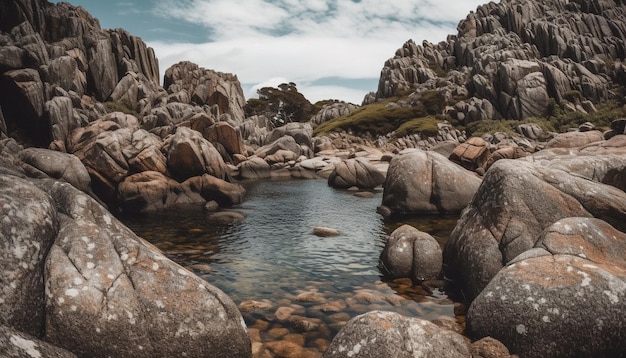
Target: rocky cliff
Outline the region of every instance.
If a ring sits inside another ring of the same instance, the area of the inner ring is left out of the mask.
[[[593,111],[593,104],[614,99],[620,96],[623,102],[626,68],[623,61],[626,56],[626,2],[610,0],[540,0],[534,1],[504,0],[498,3],[493,2],[480,6],[458,24],[458,33],[437,44],[426,42],[419,46],[409,39],[383,67],[375,99],[389,98],[427,90],[435,90],[443,94],[449,105],[444,112],[448,118],[463,123],[484,119],[522,119],[528,117],[549,115],[556,105],[566,109],[584,112]]]

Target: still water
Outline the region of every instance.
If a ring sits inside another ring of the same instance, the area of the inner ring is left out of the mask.
[[[171,259],[188,268],[229,295],[241,309],[247,323],[258,336],[256,340],[267,342],[295,335],[303,335],[295,340],[312,351],[321,352],[348,319],[374,309],[381,309],[430,320],[445,318],[454,319],[453,302],[441,281],[414,286],[406,280],[385,281],[376,266],[386,238],[400,224],[407,223],[431,234],[443,245],[458,218],[435,216],[405,218],[401,220],[385,220],[375,210],[382,200],[382,191],[375,191],[368,197],[355,196],[353,192],[338,190],[328,187],[325,180],[244,181],[247,192],[244,203],[225,212],[209,213],[202,209],[181,209],[121,219],[135,232],[158,247]],[[312,232],[313,228],[320,226],[336,229],[341,234],[333,237],[317,237]],[[282,306],[300,320],[311,321],[304,327],[276,312]]]

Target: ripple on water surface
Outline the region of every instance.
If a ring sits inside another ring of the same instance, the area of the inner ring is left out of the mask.
[[[388,310],[426,319],[454,318],[453,303],[444,292],[442,283],[436,282],[415,286],[405,280],[386,283],[381,281],[380,273],[376,266],[387,235],[404,222],[431,234],[443,244],[457,219],[453,217],[418,217],[386,223],[376,211],[383,195],[379,190],[371,199],[328,187],[324,180],[292,180],[288,181],[257,181],[243,183],[247,190],[245,202],[240,206],[230,209],[242,215],[220,215],[218,220],[209,218],[210,214],[200,209],[180,209],[154,214],[123,218],[124,222],[139,235],[156,245],[169,257],[227,293],[241,307],[253,340],[266,343],[299,334],[303,337],[295,339],[305,349],[320,353],[347,319],[374,309]],[[339,231],[339,236],[319,237],[313,234],[314,227],[329,227]],[[280,307],[286,307],[291,316],[276,313]],[[264,303],[263,307],[244,304],[251,300]],[[309,322],[295,322],[293,317]],[[285,334],[276,336],[279,331]]]

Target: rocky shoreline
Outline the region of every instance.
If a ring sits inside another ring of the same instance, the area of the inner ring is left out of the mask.
[[[422,107],[435,92],[447,101],[436,115],[439,120],[433,133],[402,136],[355,133],[349,130],[313,135],[316,127],[359,110],[358,105],[336,102],[325,105],[310,120],[279,125],[269,114],[248,116],[238,77],[182,62],[166,70],[163,88],[159,85],[158,63],[151,48],[123,30],[102,30],[96,18],[71,4],[13,0],[0,4],[0,188],[1,238],[0,263],[0,353],[10,357],[100,357],[211,356],[236,357],[293,355],[297,348],[263,349],[250,341],[255,329],[247,329],[239,309],[227,295],[169,259],[118,221],[112,213],[140,213],[191,204],[216,209],[241,204],[246,192],[237,180],[273,178],[325,178],[335,189],[385,189],[379,212],[384,216],[457,213],[462,215],[442,252],[427,235],[407,226],[393,232],[381,256],[381,271],[392,279],[426,280],[447,278],[461,286],[468,309],[463,334],[420,319],[375,311],[353,318],[326,347],[323,357],[426,356],[531,357],[623,356],[626,351],[626,233],[626,118],[613,117],[609,128],[598,128],[587,122],[566,133],[547,133],[536,124],[519,124],[513,134],[500,132],[473,138],[451,124],[493,119],[544,116],[557,107],[576,113],[595,113],[595,103],[624,99],[626,5],[612,1],[534,1],[528,4],[515,0],[481,6],[459,24],[459,34],[437,45],[408,42],[384,66],[378,91],[367,96],[363,104],[407,94],[387,107]]]

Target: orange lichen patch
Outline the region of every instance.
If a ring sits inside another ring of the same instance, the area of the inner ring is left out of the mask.
[[[386,330],[394,328],[394,326],[390,321],[383,319],[381,319],[376,322],[376,324],[377,326],[382,328]]]
[[[551,232],[546,234],[542,245],[549,251],[554,254],[568,254],[578,256],[589,260],[596,263],[605,263],[606,259],[607,245],[598,245],[602,243],[600,241],[591,242],[581,235],[577,234],[573,235],[564,234],[559,232]]]
[[[559,255],[550,257],[546,256],[528,259],[518,263],[509,266],[504,269],[509,271],[517,280],[545,287],[563,287],[581,284],[585,278],[580,272],[588,272],[590,268],[582,268],[583,264],[588,262],[588,261],[567,255]],[[550,272],[550,275],[546,275],[545,272]]]

